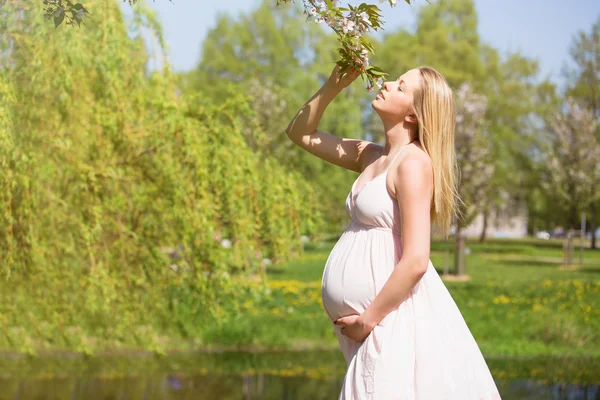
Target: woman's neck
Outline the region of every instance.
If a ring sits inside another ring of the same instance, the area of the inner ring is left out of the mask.
[[[418,135],[406,126],[408,124],[398,123],[393,125],[384,123],[385,137],[385,143],[383,153],[385,155],[394,154],[402,148],[412,142],[418,139]]]

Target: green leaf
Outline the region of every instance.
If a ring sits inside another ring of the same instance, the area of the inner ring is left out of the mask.
[[[54,17],[55,29],[62,23],[65,17],[64,9],[61,9],[61,12],[59,16],[56,16]]]
[[[363,37],[361,37],[360,40],[361,44],[370,52],[375,55],[375,51],[373,47],[369,41]]]
[[[72,15],[71,20],[77,22],[78,26],[80,27],[82,21],[81,19],[77,17],[77,13],[74,9],[73,11],[70,11]]]
[[[377,67],[368,69],[368,71],[371,75],[378,76],[378,77],[387,75],[386,73],[379,69],[374,69]]]

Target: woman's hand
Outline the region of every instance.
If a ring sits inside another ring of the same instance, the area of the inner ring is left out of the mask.
[[[335,321],[334,320],[334,324],[341,325],[341,333],[357,342],[362,343],[370,333],[374,329],[375,325],[365,320],[362,316],[358,315],[351,315],[344,317],[340,318]]]
[[[344,88],[348,86],[360,75],[360,71],[356,69],[352,68],[348,69],[342,77],[340,74],[341,67],[336,64],[326,84],[339,91],[343,90]]]

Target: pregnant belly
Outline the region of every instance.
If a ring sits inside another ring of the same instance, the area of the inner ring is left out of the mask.
[[[324,308],[332,321],[343,316],[362,313],[370,304],[389,276],[394,266],[394,242],[392,234],[384,231],[369,230],[356,232],[352,231],[344,233],[331,251],[324,269],[322,284],[322,300]]]

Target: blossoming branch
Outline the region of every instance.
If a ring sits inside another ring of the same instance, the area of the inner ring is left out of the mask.
[[[375,54],[373,46],[365,37],[371,30],[377,31],[382,25],[380,10],[376,5],[362,3],[358,6],[338,7],[339,0],[303,0],[304,12],[307,17],[307,21],[324,22],[336,33],[341,46],[338,50],[341,58],[336,62],[341,68],[340,74],[345,73],[348,69],[353,68],[361,71],[362,78],[366,80],[367,91],[379,90],[382,86],[383,78],[387,75],[381,68],[369,64],[368,53]],[[386,1],[393,7],[396,5],[396,0],[379,0],[381,4]],[[277,0],[277,4],[293,2],[295,0]],[[405,0],[409,5],[411,0]]]

